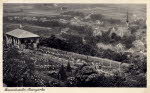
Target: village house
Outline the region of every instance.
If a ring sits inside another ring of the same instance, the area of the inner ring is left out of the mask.
[[[69,28],[63,28],[62,30],[61,28],[61,33],[59,34],[66,33],[69,31]]]
[[[64,19],[59,19],[59,22],[66,24],[70,22]]]
[[[22,29],[17,29],[13,30],[9,32],[7,32],[5,36],[6,36],[6,42],[7,46],[14,46],[18,48],[24,49],[25,48],[33,49],[37,48],[37,46],[39,42],[39,38],[40,36],[24,30]]]
[[[115,35],[121,37],[122,38],[124,36],[130,36],[131,34],[130,29],[129,31],[128,27],[123,27],[115,26],[117,27],[113,27],[110,29],[109,38],[110,36],[113,40],[115,38],[113,38]]]

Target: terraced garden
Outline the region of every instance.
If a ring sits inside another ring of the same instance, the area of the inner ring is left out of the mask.
[[[29,50],[24,50],[23,52],[29,56],[30,58],[34,60],[37,68],[49,69],[54,70],[58,70],[59,67],[60,69],[60,65],[63,64],[65,66],[67,66],[68,61],[72,67],[75,67],[77,65],[82,65],[87,63],[93,65],[96,69],[97,67],[98,71],[103,71],[109,73],[107,72],[112,73],[110,72],[117,69],[121,71],[122,71],[130,65],[126,63],[121,64],[121,62],[114,61],[106,59],[95,57],[82,55],[80,54],[69,52],[64,51],[56,49],[44,47],[41,47],[35,51]]]

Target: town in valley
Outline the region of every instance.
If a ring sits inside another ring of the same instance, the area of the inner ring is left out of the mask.
[[[3,3],[3,86],[6,87],[147,87],[147,52],[146,33],[147,29],[146,20],[147,20],[146,13],[146,4],[86,4],[88,3],[83,4],[77,3],[73,4],[57,3]]]

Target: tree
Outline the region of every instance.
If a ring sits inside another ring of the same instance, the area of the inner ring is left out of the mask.
[[[100,87],[104,86],[105,82],[105,78],[104,73],[101,73],[97,74],[92,74],[87,77],[86,81],[85,81],[87,86],[90,87],[95,87],[102,86]]]
[[[4,83],[8,85],[7,86],[11,87],[22,86],[26,86],[24,87],[31,86],[41,86],[43,85],[39,85],[39,81],[36,80],[40,78],[36,76],[35,77],[34,70],[34,60],[33,60],[27,55],[23,53],[17,52],[19,51],[14,48],[10,49],[9,49],[7,53],[4,54],[5,58],[3,64],[3,71]]]
[[[64,70],[64,66],[63,63],[58,73],[58,78],[62,80],[65,80],[67,76],[66,73],[65,68]]]
[[[143,73],[146,73],[147,71],[147,59],[146,55],[135,53],[133,54],[132,55],[132,56],[130,60],[133,65],[133,69],[135,72],[134,73],[139,71]]]
[[[18,49],[16,48],[10,48],[8,51],[6,57],[5,55],[6,59],[16,58],[20,58],[21,57],[19,51],[18,53]]]
[[[100,20],[104,19],[104,16],[100,14],[92,14],[91,17],[91,19],[95,21],[96,20]]]
[[[97,73],[94,67],[92,66],[82,65],[82,66],[76,69],[77,70],[76,73],[75,78],[76,76],[77,82],[77,86],[81,87],[85,87],[88,86],[87,83],[86,79],[87,79],[89,75],[94,74],[96,74]]]
[[[71,65],[70,67],[70,62],[68,62],[66,71],[69,72],[73,71],[72,70]]]

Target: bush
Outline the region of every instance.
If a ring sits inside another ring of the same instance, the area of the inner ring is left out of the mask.
[[[80,74],[85,75],[89,75],[95,73],[96,73],[96,69],[92,66],[84,66],[81,70]]]
[[[132,55],[131,60],[130,60],[133,65],[133,68],[136,72],[139,71],[143,73],[146,73],[147,71],[147,59],[146,55],[135,53],[133,54]]]
[[[105,21],[109,22],[109,23],[114,25],[115,24],[120,24],[121,22],[122,21],[118,19],[114,19],[110,18],[112,19],[108,19]]]
[[[68,15],[77,16],[84,17],[84,14],[82,12],[74,11],[68,11],[61,14],[64,15]]]
[[[3,75],[4,83],[9,87],[14,87],[18,86],[16,87],[25,86],[38,86],[37,83],[38,85],[38,81],[37,81],[33,78],[36,78],[33,72],[34,72],[34,61],[30,59],[31,58],[25,56],[23,53],[19,53],[18,50],[17,50],[14,48],[10,49],[9,49],[7,53],[3,56],[6,56],[5,60],[4,58],[3,67]]]
[[[50,81],[48,86],[53,87],[65,87],[66,86],[65,83],[62,82],[58,80],[53,80],[51,81]]]
[[[93,21],[98,20],[103,20],[104,18],[104,16],[100,14],[93,14],[90,16]]]
[[[16,48],[10,48],[10,50],[9,48],[6,56],[5,54],[6,59],[16,58],[20,58],[21,57],[19,51],[18,53],[18,49]]]
[[[129,48],[133,47],[132,43],[136,40],[136,37],[133,35],[129,36],[126,36],[122,37],[121,41],[125,46],[128,50]]]
[[[104,72],[99,73],[93,72],[91,69],[91,67],[84,66],[83,68],[82,66],[82,69],[78,71],[78,74],[76,74],[74,79],[78,80],[77,81],[77,85],[75,86],[84,87],[123,87],[125,84],[124,83],[126,79],[120,75],[120,72],[114,71],[114,74],[113,75],[106,73],[108,74],[102,73]],[[77,69],[79,69],[78,67]],[[86,73],[83,73],[84,72]]]
[[[86,86],[91,87],[99,87],[100,85],[100,87],[104,86],[105,82],[104,83],[105,77],[103,73],[99,74],[93,74],[89,75],[85,81],[86,81]]]
[[[76,87],[77,85],[77,79],[74,77],[69,77],[68,76],[67,81],[66,83],[68,87]]]

